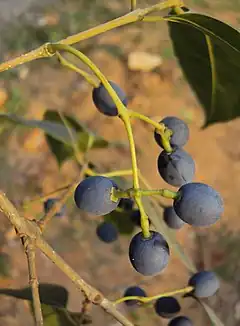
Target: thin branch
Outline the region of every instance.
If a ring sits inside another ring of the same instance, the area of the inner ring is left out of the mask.
[[[3,192],[0,191],[0,211],[5,214],[13,226],[15,226],[20,236],[26,236],[35,241],[35,245],[66,275],[70,278],[75,285],[81,290],[86,298],[93,303],[102,307],[106,312],[110,314],[124,326],[134,326],[129,320],[116,309],[114,303],[105,298],[99,291],[86,282],[64,261],[53,249],[42,237],[40,229],[34,221],[30,221],[21,217],[18,213],[16,209]]]
[[[64,194],[60,200],[53,205],[53,206],[49,211],[43,218],[38,221],[38,225],[42,231],[46,228],[47,225],[59,210],[61,210],[62,206],[65,204],[68,199],[72,194],[76,187],[77,183],[77,182],[75,183],[73,183]],[[81,170],[80,174],[78,178],[78,182],[80,181],[83,179],[85,173],[87,168],[88,168],[88,163],[84,163],[86,164],[81,168]]]
[[[131,9],[130,10],[132,11],[136,9],[137,4],[137,0],[131,0]]]
[[[41,305],[39,294],[39,285],[37,277],[36,265],[35,258],[35,246],[33,241],[28,238],[29,237],[23,236],[23,241],[27,258],[28,263],[29,277],[29,283],[31,287],[32,290],[33,306],[35,321],[35,325],[38,326],[43,326],[43,318],[42,314]]]
[[[95,88],[99,86],[99,82],[90,74],[82,69],[81,69],[73,64],[67,60],[58,52],[56,54],[58,58],[59,63],[63,66],[81,75],[91,86]]]
[[[143,20],[145,16],[154,11],[161,10],[175,6],[180,7],[183,5],[182,0],[167,0],[156,5],[143,9],[138,9],[131,12],[125,15],[115,19],[103,24],[101,24],[88,30],[84,31],[68,37],[58,42],[59,43],[69,45],[75,44],[79,42],[93,37],[116,28],[122,26]],[[25,63],[30,62],[34,60],[46,57],[50,57],[54,55],[47,50],[48,44],[44,44],[38,48],[33,50],[18,57],[5,62],[0,65],[0,72],[10,69]]]

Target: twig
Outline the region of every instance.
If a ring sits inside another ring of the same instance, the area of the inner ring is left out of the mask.
[[[74,190],[75,190],[76,186],[77,183],[73,183],[68,189],[60,200],[59,202],[56,202],[46,215],[40,220],[38,221],[38,225],[42,231],[46,228],[47,225],[54,216],[58,211],[64,204],[71,195]],[[88,163],[86,163],[82,166],[80,174],[78,178],[78,182],[81,181],[84,176],[85,173],[87,168],[88,168]]]
[[[23,239],[24,246],[27,258],[28,263],[29,277],[29,283],[31,287],[32,290],[33,306],[35,321],[35,325],[38,326],[43,326],[43,318],[42,314],[41,305],[39,294],[39,285],[37,277],[36,265],[35,258],[35,246],[33,241],[28,238],[28,237],[24,236]]]
[[[143,20],[145,16],[154,11],[160,10],[176,6],[182,7],[183,3],[181,0],[168,0],[159,3],[159,4],[143,9],[138,9],[131,12],[125,15],[103,24],[97,26],[85,31],[76,34],[68,37],[58,42],[59,43],[69,45],[75,44],[79,42],[93,37],[116,28],[122,26],[139,21]],[[25,63],[30,62],[37,59],[50,57],[54,55],[48,51],[48,44],[44,44],[38,48],[33,50],[18,57],[2,63],[0,66],[0,72],[10,69]]]
[[[3,192],[0,191],[0,211],[5,214],[11,223],[17,230],[20,235],[29,237],[30,239],[35,241],[35,245],[58,267],[62,270],[83,293],[86,298],[93,303],[100,306],[107,312],[110,314],[124,326],[134,326],[129,320],[116,309],[114,303],[105,298],[99,291],[87,283],[64,261],[42,237],[40,229],[34,221],[30,221],[26,219],[19,215],[16,209]]]

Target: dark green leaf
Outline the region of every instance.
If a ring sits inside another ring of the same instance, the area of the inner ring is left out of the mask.
[[[130,217],[131,212],[118,211],[116,210],[106,215],[105,214],[104,219],[105,221],[112,222],[117,228],[119,232],[119,233],[128,235],[133,233],[135,226],[132,221]]]
[[[60,167],[62,164],[62,163],[68,159],[69,159],[74,156],[74,152],[72,147],[71,146],[59,141],[48,135],[46,135],[46,139],[50,149],[51,149],[51,151],[54,155]]]
[[[61,124],[43,120],[29,120],[25,119],[13,114],[9,114],[1,113],[0,116],[0,123],[8,123],[16,125],[28,127],[33,128],[39,128],[43,130],[46,134],[66,144],[71,144],[71,139],[67,130],[65,126],[61,125]],[[73,136],[76,137],[76,133],[72,129]]]
[[[68,311],[66,308],[62,308],[49,305],[41,304],[42,314],[43,316],[44,326],[78,326],[90,324],[92,323],[91,317],[87,315],[83,315],[82,313],[77,313]],[[30,305],[32,314],[34,315],[33,306],[32,302]]]
[[[43,316],[44,326],[61,326],[61,324],[57,313],[55,308],[49,305],[41,304],[42,316]],[[34,315],[32,301],[30,304],[32,314]],[[66,324],[66,326],[75,326],[77,325],[70,324]]]
[[[240,78],[240,33],[230,26],[220,21],[208,16],[195,13],[186,13],[181,15],[164,17],[168,22],[170,34],[172,41],[175,53],[186,77],[189,83],[195,92],[204,109],[206,117],[204,127],[217,122],[229,121],[240,115],[240,94],[239,90]]]
[[[49,145],[52,152],[55,156],[60,166],[65,160],[73,157],[74,154],[73,147],[74,144],[80,152],[86,152],[90,138],[92,138],[93,142],[92,147],[93,149],[102,148],[109,146],[108,142],[99,136],[98,136],[90,130],[76,118],[69,115],[63,114],[63,120],[57,111],[49,110],[45,112],[44,118],[45,120],[61,124],[65,129],[69,128],[71,132],[73,130],[75,136],[71,138],[71,142],[69,144],[65,144],[55,139],[51,139],[52,137],[47,136],[47,140]]]
[[[120,234],[124,234],[127,235],[132,234],[135,228],[135,224],[133,222],[130,216],[131,212],[124,211],[120,209],[119,208],[119,212],[118,209],[104,216],[104,220],[107,221],[112,222],[117,228]],[[131,183],[126,178],[122,177],[118,176],[120,177],[111,177],[112,180],[115,181],[119,188],[124,189],[128,189],[131,185]]]
[[[51,305],[63,307],[66,307],[68,300],[68,291],[62,286],[56,284],[40,283],[39,286],[39,294],[41,303],[43,303],[47,305]],[[16,289],[3,289],[5,288],[0,289],[0,294],[2,294],[6,295],[25,300],[29,300],[32,301],[32,292],[31,287],[24,287],[26,288]]]

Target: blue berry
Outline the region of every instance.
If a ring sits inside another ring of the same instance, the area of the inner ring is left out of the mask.
[[[124,297],[133,296],[146,297],[146,295],[145,291],[141,288],[137,286],[134,286],[127,288],[124,294]],[[135,306],[138,302],[138,300],[128,300],[124,301],[127,306]]]
[[[210,271],[202,271],[193,275],[190,279],[188,285],[194,287],[194,289],[192,293],[195,297],[202,298],[206,298],[211,296],[215,294],[221,285],[217,276],[214,272]]]
[[[176,213],[183,221],[191,225],[196,226],[208,226],[215,223],[220,217],[223,211],[223,201],[219,193],[215,191],[212,187],[202,183],[189,183],[182,186],[178,191],[179,197],[175,198],[173,206]]]
[[[180,147],[184,146],[187,142],[189,138],[189,129],[186,123],[182,120],[176,117],[168,116],[170,117],[166,117],[159,122],[159,123],[163,123],[167,128],[172,130],[174,132],[173,133],[170,139],[170,144],[174,147]],[[155,140],[159,146],[163,148],[161,136],[155,130],[154,135]]]
[[[156,300],[154,308],[155,308],[156,313],[160,316],[164,318],[171,318],[175,316],[176,314],[180,312],[181,308],[179,303],[176,298],[172,297],[163,297]]]
[[[47,199],[44,203],[44,211],[46,215],[59,200],[58,198],[51,198]],[[61,217],[65,215],[66,215],[66,205],[63,205],[60,211],[55,214],[55,217]]]
[[[99,87],[93,89],[92,97],[95,105],[100,112],[108,116],[116,116],[118,115],[118,111],[116,106],[114,102],[108,92],[105,88],[102,83],[101,83]],[[111,81],[109,81],[109,82],[113,88],[124,105],[126,106],[128,101],[127,102],[127,97],[123,90],[115,83]]]
[[[136,271],[143,275],[154,275],[159,273],[167,266],[169,259],[169,247],[166,241],[162,235],[154,231],[150,231],[151,236],[148,238],[144,238],[142,232],[140,232],[133,237],[130,243],[129,250],[129,258],[132,265]]]
[[[193,326],[193,322],[187,317],[185,316],[179,316],[173,319],[169,322],[168,326]]]
[[[173,207],[171,206],[169,207],[167,207],[164,209],[163,218],[168,227],[172,229],[178,229],[182,228],[185,224],[185,222],[181,219],[179,217],[176,213]]]
[[[179,148],[175,148],[172,153],[168,153],[165,151],[161,152],[158,158],[158,170],[161,177],[169,184],[173,186],[181,186],[184,184],[192,181],[194,177],[195,171],[195,164],[192,158],[188,153],[183,150]]]
[[[103,242],[110,243],[116,241],[118,237],[118,231],[116,227],[112,223],[108,222],[101,222],[103,223],[99,224],[96,230],[97,235]]]
[[[116,183],[110,179],[106,177],[100,176],[92,176],[87,178],[80,183],[75,190],[74,198],[76,203],[77,207],[84,211],[88,213],[94,214],[98,216],[107,214],[115,210],[119,203],[119,199],[116,202],[111,199],[111,193],[113,188],[117,188]]]

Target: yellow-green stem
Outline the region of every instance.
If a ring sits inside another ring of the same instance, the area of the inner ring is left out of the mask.
[[[166,189],[155,189],[151,190],[139,190],[142,196],[150,196],[159,195],[165,198],[172,199],[177,199],[179,197],[179,193],[177,192]]]
[[[132,300],[137,300],[143,303],[148,303],[152,301],[156,300],[160,298],[170,296],[174,296],[178,294],[186,294],[192,292],[194,288],[191,286],[189,286],[182,289],[180,289],[173,291],[164,293],[150,297],[146,297],[132,296],[123,297],[115,301],[115,305],[119,304],[125,301]]]
[[[99,82],[92,78],[94,77],[90,75],[90,74],[71,63],[67,60],[58,52],[56,52],[56,54],[61,65],[79,74],[84,78],[85,78],[88,83],[95,88],[99,86]]]
[[[144,17],[142,21],[145,22],[152,22],[150,23],[155,22],[159,22],[164,21],[164,18],[159,16],[148,16],[150,17],[146,16],[148,17]]]
[[[137,0],[131,0],[131,11],[135,10],[137,5]]]
[[[148,217],[144,209],[144,207],[140,196],[136,196],[135,199],[135,201],[137,205],[140,212],[141,219],[140,220],[141,227],[143,236],[145,239],[150,238],[149,221]]]
[[[35,203],[38,202],[43,202],[49,198],[51,196],[68,189],[73,186],[77,186],[79,182],[73,182],[71,183],[66,185],[58,188],[40,197],[35,198],[30,200],[25,201],[23,205],[23,209],[27,209],[30,205]],[[118,170],[106,173],[97,173],[91,169],[90,168],[86,168],[85,170],[85,174],[87,174],[90,176],[95,176],[99,175],[107,177],[128,176],[132,175],[132,170]]]
[[[164,146],[165,151],[171,153],[172,151],[172,149],[169,141],[172,134],[172,132],[169,128],[168,130],[163,123],[158,123],[153,120],[150,118],[140,113],[132,111],[130,111],[130,117],[139,119],[155,127],[155,128],[160,135],[162,139],[162,142]]]
[[[136,154],[135,143],[134,141],[132,129],[130,121],[128,114],[126,117],[122,117],[122,119],[124,123],[128,137],[131,155],[132,161],[133,180],[133,186],[135,189],[139,189],[138,171]]]
[[[138,189],[139,187],[138,172],[136,154],[135,144],[128,110],[127,109],[120,99],[111,85],[95,64],[85,55],[83,53],[68,45],[54,43],[48,45],[48,51],[51,53],[55,53],[60,50],[68,52],[72,54],[78,58],[90,68],[93,72],[99,79],[107,91],[114,102],[117,108],[118,112],[118,116],[120,117],[124,124],[127,132],[130,148],[132,162],[133,180],[133,188]],[[141,200],[140,193],[135,199],[141,213],[141,224],[144,237],[150,237],[148,218],[144,210]]]
[[[49,44],[49,52],[55,53],[56,51],[61,50],[68,52],[72,54],[78,58],[88,66],[94,73],[99,79],[108,92],[117,107],[119,117],[123,120],[128,136],[130,147],[132,159],[133,179],[135,189],[139,187],[138,177],[138,173],[136,155],[135,145],[133,137],[132,129],[127,109],[119,98],[109,82],[94,63],[85,55],[83,53],[68,45],[60,44]]]
[[[185,12],[182,8],[178,6],[174,6],[174,9],[175,11],[178,15],[186,13]]]
[[[138,189],[131,188],[126,190],[122,190],[114,189],[113,192],[113,197],[116,198],[129,198],[139,196],[150,196],[159,195],[165,198],[174,199],[178,198],[180,193],[166,189],[159,189],[147,190],[138,188]]]

